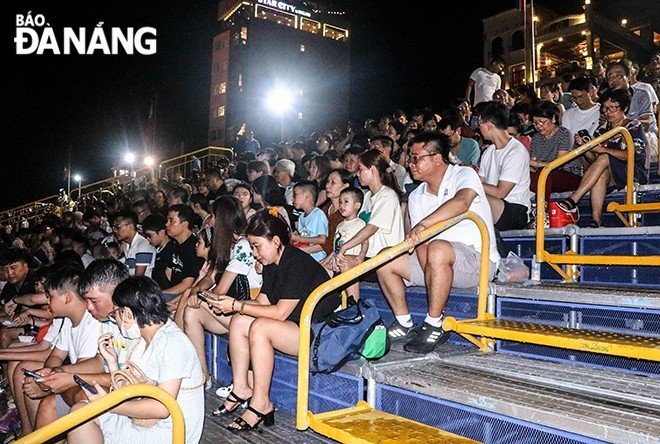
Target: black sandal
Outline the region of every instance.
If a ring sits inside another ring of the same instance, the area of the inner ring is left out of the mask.
[[[232,432],[240,432],[247,431],[256,430],[263,421],[264,426],[270,426],[274,425],[275,420],[274,419],[275,410],[274,406],[271,411],[267,413],[263,413],[258,411],[249,405],[246,410],[253,412],[257,416],[258,420],[254,425],[250,425],[246,420],[241,417],[237,417],[231,424],[225,427]],[[239,427],[230,427],[235,424]]]
[[[587,226],[587,228],[600,228],[602,224],[595,220],[591,220]]]
[[[251,399],[251,397],[244,399],[240,397],[233,391],[231,391],[223,403],[214,411],[212,413],[213,416],[223,416],[228,415],[236,411],[240,407],[244,408],[248,407],[249,402]],[[228,401],[236,404],[233,408],[229,409],[224,406],[224,402]]]

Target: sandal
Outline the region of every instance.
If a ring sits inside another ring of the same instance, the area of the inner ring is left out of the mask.
[[[240,407],[245,408],[249,408],[248,404],[251,399],[251,397],[244,399],[235,394],[232,390],[226,398],[224,402],[230,402],[235,403],[234,407],[230,409],[226,408],[223,403],[214,411],[212,413],[213,416],[225,416],[230,414],[236,411]]]
[[[250,425],[246,420],[241,417],[235,418],[233,422],[225,428],[233,432],[240,432],[245,431],[256,430],[263,421],[264,426],[270,426],[274,425],[275,419],[274,421],[275,407],[269,413],[263,413],[258,411],[249,405],[246,410],[250,411],[256,415],[258,419],[254,425]],[[238,426],[239,427],[232,427],[232,423]]]
[[[601,227],[601,223],[595,220],[591,220],[587,226],[587,228],[599,228]]]

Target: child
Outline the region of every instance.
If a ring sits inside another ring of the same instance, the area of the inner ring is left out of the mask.
[[[362,190],[354,187],[350,187],[340,191],[338,212],[345,218],[336,228],[334,239],[334,247],[335,255],[338,253],[342,245],[353,238],[366,224],[363,220],[358,217],[363,202],[364,196]],[[322,263],[332,276],[332,271],[337,272],[344,272],[348,269],[345,265],[341,266],[335,262],[335,256],[324,259]],[[368,240],[359,245],[354,247],[346,251],[345,255],[353,257],[362,255],[363,258],[368,246]],[[359,300],[359,283],[357,282],[348,287],[348,294]]]
[[[322,246],[326,239],[329,229],[328,220],[324,212],[315,206],[318,196],[318,190],[316,184],[311,181],[302,181],[295,185],[293,191],[293,206],[298,210],[304,212],[299,216],[298,223],[298,230],[292,234],[291,239],[293,245],[310,254],[318,263],[326,257],[326,253],[323,251]]]

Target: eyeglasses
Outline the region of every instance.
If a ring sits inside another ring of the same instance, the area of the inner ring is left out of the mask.
[[[121,317],[120,308],[117,308],[108,313],[108,320],[113,323],[116,324],[117,324],[116,317],[118,313]]]
[[[434,156],[440,153],[432,153],[430,154],[421,155],[411,154],[409,155],[406,160],[406,164],[411,165],[416,165],[419,161],[421,158],[433,156]]]
[[[545,118],[542,118],[538,119],[533,119],[533,124],[536,126],[541,126],[546,124],[551,121],[550,120],[550,119]]]
[[[612,113],[616,112],[616,110],[621,108],[621,106],[619,105],[616,105],[612,106],[605,106],[601,109],[603,109],[603,112],[607,112]]]
[[[611,79],[620,79],[624,77],[626,75],[623,73],[611,73],[606,76],[608,80]]]
[[[113,225],[113,231],[117,232],[124,226],[128,225],[130,224],[124,223],[121,224]]]
[[[589,94],[584,94],[580,96],[576,95],[571,95],[572,100],[575,101],[580,101],[585,99],[588,95]]]

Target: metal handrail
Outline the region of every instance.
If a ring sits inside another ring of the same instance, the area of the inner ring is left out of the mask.
[[[416,242],[405,241],[380,253],[374,257],[343,273],[325,282],[316,288],[308,297],[302,309],[300,319],[298,369],[298,386],[296,424],[297,430],[306,430],[309,426],[309,358],[312,314],[319,301],[325,296],[374,269],[392,260],[449,228],[466,219],[473,221],[479,229],[481,237],[481,249],[480,276],[478,292],[478,319],[486,319],[487,301],[490,241],[486,225],[476,213],[469,211],[458,216],[435,224],[420,233],[420,240]]]
[[[545,250],[545,226],[544,228],[546,202],[545,197],[545,185],[549,174],[558,167],[574,159],[618,134],[623,134],[627,148],[627,175],[626,204],[632,204],[634,191],[634,159],[635,153],[633,139],[628,130],[623,127],[617,127],[558,158],[549,163],[540,173],[537,188],[536,254],[536,262],[546,262],[550,265],[567,281],[571,281],[572,277],[558,266],[558,264],[575,265],[608,265],[655,266],[660,265],[660,256],[618,256],[596,255],[582,255],[571,252],[564,254],[552,254]],[[631,212],[628,217],[630,222],[634,222],[635,214]]]
[[[161,162],[158,167],[158,174],[160,179],[167,174],[167,171],[174,167],[191,162],[185,160],[177,164],[171,165],[167,165],[174,162],[179,161],[188,157],[200,155],[203,153],[210,155],[214,154],[221,155],[224,153],[228,154],[230,160],[234,158],[234,151],[232,148],[222,147],[210,146],[175,157]],[[165,165],[165,172],[162,171]]]
[[[112,391],[105,396],[37,430],[14,442],[18,444],[41,444],[72,429],[89,420],[130,399],[146,397],[154,399],[162,403],[168,410],[172,418],[172,443],[181,444],[185,443],[185,426],[183,414],[180,407],[175,398],[161,388],[145,384],[135,384],[126,386],[116,391]]]

